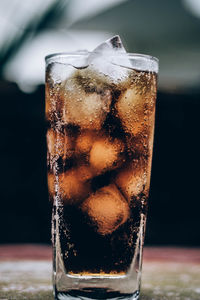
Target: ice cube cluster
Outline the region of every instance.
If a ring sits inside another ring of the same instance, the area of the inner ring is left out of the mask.
[[[88,219],[96,232],[100,235],[109,235],[123,225],[129,219],[131,206],[135,201],[148,194],[153,137],[153,129],[155,107],[156,87],[156,74],[151,71],[136,70],[135,71],[118,35],[98,46],[93,52],[87,54],[84,67],[79,68],[66,65],[66,74],[62,63],[61,69],[62,73],[62,80],[53,80],[60,67],[51,66],[47,74],[46,101],[46,116],[49,127],[47,134],[48,158],[49,167],[48,182],[50,196],[55,199],[59,198],[64,205],[77,206]]]

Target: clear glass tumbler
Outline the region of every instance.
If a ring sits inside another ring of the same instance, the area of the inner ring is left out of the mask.
[[[48,183],[50,200],[52,201],[52,237],[54,257],[53,268],[53,279],[55,299],[139,299],[142,261],[142,256],[150,179],[153,143],[156,93],[157,87],[158,59],[149,56],[137,54],[126,54],[107,55],[103,71],[86,64],[89,52],[72,53],[54,54],[46,57],[46,102]],[[104,72],[107,67],[108,75]]]

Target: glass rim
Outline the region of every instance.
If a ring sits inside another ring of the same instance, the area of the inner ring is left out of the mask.
[[[48,60],[54,58],[58,57],[58,58],[70,56],[85,56],[93,53],[97,53],[99,52],[91,51],[84,51],[85,50],[81,51],[63,52],[61,52],[49,54],[45,56],[45,61],[48,62]],[[155,57],[150,55],[137,53],[132,53],[126,52],[124,53],[116,53],[112,54],[106,53],[106,56],[115,57],[126,57],[128,56],[130,58],[144,58],[148,60],[151,60],[157,63],[159,62],[159,59]]]
[[[130,53],[126,52],[124,53],[105,53],[106,57],[115,58],[119,57],[123,58],[128,57],[131,61],[131,59],[138,63],[142,63],[142,65],[138,66],[137,65],[137,69],[142,70],[152,70],[157,73],[158,73],[159,67],[159,59],[153,56],[144,54],[136,53]],[[50,63],[55,62],[55,63],[60,61],[69,57],[78,58],[90,55],[91,53],[95,53],[94,51],[92,52],[85,50],[82,51],[64,52],[57,53],[53,53],[45,56],[45,61],[47,65]],[[64,63],[63,60],[62,63]]]

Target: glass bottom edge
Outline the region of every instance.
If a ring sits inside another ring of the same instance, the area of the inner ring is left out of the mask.
[[[77,299],[84,300],[96,300],[94,299],[101,300],[119,300],[117,299],[124,300],[138,300],[139,298],[139,291],[137,291],[132,294],[127,294],[118,292],[110,291],[106,290],[108,289],[98,288],[90,288],[92,289],[76,290],[71,290],[63,292],[61,290],[60,292],[56,291],[55,294],[55,300],[73,300]]]

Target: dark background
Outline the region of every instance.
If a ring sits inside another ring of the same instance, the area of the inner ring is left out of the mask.
[[[199,192],[199,113],[200,109],[199,94],[189,95],[173,94],[158,92],[153,160],[146,242],[148,244],[200,245],[199,233],[200,223],[199,213],[200,209]],[[44,88],[42,84],[34,94],[24,94],[13,84],[3,82],[1,86],[1,96],[3,100],[1,107],[1,153],[0,157],[1,173],[1,204],[0,217],[1,243],[32,242],[48,243],[50,239],[50,222],[51,214],[48,199],[46,177],[46,151],[44,109]]]
[[[142,39],[138,43],[137,36],[125,30],[124,23],[125,14],[119,22],[120,26],[118,31],[127,44],[130,51],[132,51],[132,45],[136,42],[138,52],[149,53],[159,57],[161,62],[160,79],[157,101],[155,135],[150,196],[146,240],[146,244],[155,245],[173,245],[200,246],[200,222],[199,171],[200,163],[199,154],[200,74],[192,81],[191,76],[194,67],[188,63],[188,58],[182,54],[182,63],[187,65],[182,74],[178,73],[180,65],[170,64],[171,57],[166,55],[172,52],[177,53],[181,48],[181,44],[172,45],[172,41],[168,37],[168,42],[172,47],[164,49],[155,45],[157,39],[152,40],[152,47],[147,43],[141,42],[147,40],[147,36],[142,29],[138,27],[138,31]],[[15,57],[15,50],[18,54],[22,46],[34,31],[34,37],[42,30],[53,28],[59,32],[64,25],[59,17],[66,1],[61,1],[58,7],[52,0],[52,5],[44,12],[37,24],[31,27],[31,20],[27,27],[23,27],[23,33],[0,52],[1,65],[0,72],[0,99],[1,103],[0,118],[0,134],[1,138],[0,149],[0,184],[1,188],[0,217],[0,243],[50,243],[51,209],[48,199],[46,176],[46,148],[44,110],[44,84],[39,80],[32,91],[23,91],[23,84],[6,77],[3,67]],[[86,16],[82,24],[100,24],[101,13],[91,17]],[[195,39],[195,34],[200,33],[200,19],[194,17],[194,23],[199,25],[193,30]],[[115,9],[120,9],[117,4],[116,7],[107,9],[102,13],[116,15]],[[135,1],[136,7],[145,8],[145,1]],[[159,29],[162,21],[160,17],[154,27]],[[125,1],[124,6],[134,5],[133,1]],[[173,10],[172,2],[168,0],[168,8]],[[187,29],[193,26],[192,15]],[[199,45],[194,45],[193,52],[197,51]],[[82,26],[77,22],[74,27]],[[188,78],[189,85],[184,85]],[[109,23],[107,31],[113,32],[113,28],[109,31]],[[152,15],[152,22],[156,22]],[[191,55],[191,64],[194,57]],[[147,23],[143,28],[148,28]],[[189,67],[191,72],[186,72]],[[182,45],[186,45],[186,39]],[[133,19],[130,24],[134,25]],[[177,57],[180,63],[181,58]],[[156,11],[156,16],[160,11]],[[169,62],[168,70],[166,67]],[[162,42],[162,38],[158,44]]]

